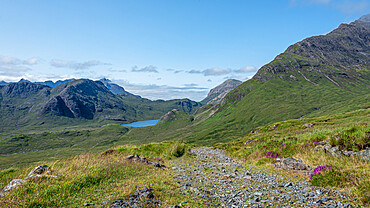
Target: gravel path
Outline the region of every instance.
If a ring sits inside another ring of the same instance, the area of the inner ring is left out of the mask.
[[[355,205],[341,203],[340,201],[345,201],[345,195],[336,190],[325,189],[312,186],[308,183],[300,182],[296,179],[292,178],[284,177],[280,175],[269,174],[254,166],[243,166],[237,161],[235,161],[226,156],[222,150],[216,150],[206,147],[199,148],[191,150],[196,154],[196,160],[190,164],[186,162],[180,162],[174,163],[172,168],[175,172],[175,178],[181,186],[181,190],[186,194],[189,194],[194,197],[202,197],[208,207],[356,207]]]

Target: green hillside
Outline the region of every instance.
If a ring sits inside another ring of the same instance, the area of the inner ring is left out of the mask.
[[[0,88],[0,117],[2,121],[0,124],[0,134],[4,134],[9,135],[13,133],[30,133],[43,131],[71,129],[87,127],[99,127],[106,124],[112,123],[117,124],[128,123],[139,120],[156,119],[174,108],[179,109],[187,113],[192,113],[202,105],[200,103],[186,99],[180,99],[164,101],[162,100],[153,101],[129,94],[125,95],[115,95],[110,91],[99,81],[94,81],[85,79],[81,79],[62,84],[53,88],[46,86],[25,82],[9,84]]]
[[[145,137],[154,137],[158,139],[184,139],[197,144],[211,144],[228,141],[247,135],[254,128],[276,122],[290,119],[307,118],[351,111],[358,109],[370,109],[370,57],[363,54],[370,54],[370,46],[369,42],[370,26],[368,19],[361,19],[352,23],[340,25],[337,29],[326,35],[311,37],[291,46],[283,53],[277,56],[274,60],[262,67],[253,78],[240,85],[229,93],[218,105],[207,105],[197,110],[192,121],[183,122],[183,124],[170,124],[166,127],[159,125],[143,130],[130,132],[130,136],[133,140]]]

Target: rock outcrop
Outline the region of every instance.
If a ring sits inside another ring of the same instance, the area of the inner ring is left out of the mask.
[[[26,177],[23,179],[14,179],[7,185],[6,185],[0,193],[0,197],[6,196],[12,190],[16,188],[27,181],[28,179],[38,177],[49,177],[54,178],[58,176],[50,175],[52,172],[48,167],[47,165],[42,165],[44,166],[38,166],[31,170],[27,177]]]
[[[281,158],[283,159],[277,158],[276,161],[277,163],[275,165],[276,168],[281,168],[285,170],[305,170],[307,169],[307,165],[303,163],[304,162],[300,159],[297,159],[290,157],[286,158]]]
[[[221,84],[212,89],[211,89],[206,98],[201,101],[202,104],[215,104],[220,103],[223,98],[232,90],[234,89],[242,83],[241,81],[233,79],[228,79]]]
[[[134,162],[147,164],[150,165],[154,166],[155,167],[163,169],[167,167],[166,166],[162,164],[161,164],[158,162],[152,162],[148,159],[145,157],[140,157],[140,156],[136,154],[134,155],[130,155],[126,157],[126,159]]]
[[[327,144],[323,145],[319,145],[317,146],[312,150],[317,151],[322,151],[329,155],[339,158],[344,156],[347,157],[356,157],[362,160],[370,162],[370,147],[367,148],[367,149],[356,152],[352,151],[341,150],[338,146],[331,146],[330,144]]]

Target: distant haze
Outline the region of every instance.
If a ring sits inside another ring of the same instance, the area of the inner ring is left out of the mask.
[[[151,99],[189,98],[198,101],[205,98],[210,89],[229,79],[247,80],[253,76],[260,67],[266,64],[290,45],[310,36],[325,34],[335,28],[341,23],[349,23],[369,11],[370,0],[336,1],[332,0],[318,1],[309,0],[255,1],[236,0],[231,2],[226,0],[214,1],[215,0],[163,1],[149,0],[144,2],[132,1],[49,1],[44,3],[37,1],[15,0],[2,2],[0,9],[0,23],[2,32],[0,34],[0,81],[13,82],[18,81],[22,78],[35,82],[52,81],[83,78],[95,80],[107,78],[125,88],[129,92]]]

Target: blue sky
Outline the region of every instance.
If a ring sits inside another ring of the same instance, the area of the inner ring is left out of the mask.
[[[21,77],[33,81],[57,80],[71,78],[87,78],[96,80],[105,77],[122,86],[130,92],[152,99],[188,98],[199,101],[205,97],[209,90],[229,78],[236,78],[244,81],[250,78],[260,67],[269,62],[290,45],[311,36],[325,34],[336,28],[339,24],[352,22],[370,11],[370,0],[258,0],[108,0],[104,1],[82,0],[65,1],[57,0],[0,0],[0,80],[18,81]]]

